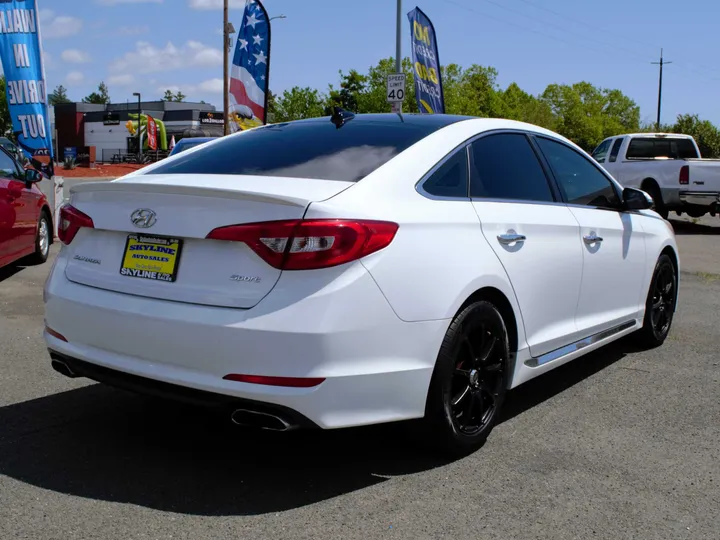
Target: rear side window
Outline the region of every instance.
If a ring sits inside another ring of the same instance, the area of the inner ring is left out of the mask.
[[[273,176],[345,181],[358,181],[433,131],[436,127],[396,121],[364,121],[356,118],[337,129],[328,116],[318,119],[265,126],[220,139],[200,151],[180,155],[176,158],[151,170],[146,174],[200,174]]]
[[[533,149],[525,135],[518,133],[501,133],[480,138],[471,144],[471,196],[475,198],[485,198],[548,202],[555,201],[544,172]]]
[[[428,194],[443,197],[464,198],[468,198],[468,175],[467,150],[465,147],[457,151],[442,164],[422,185],[423,190]]]
[[[613,144],[610,154],[609,158],[609,162],[616,162],[620,149],[621,146],[623,142],[624,138],[617,138]]]

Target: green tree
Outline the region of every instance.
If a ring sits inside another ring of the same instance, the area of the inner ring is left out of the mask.
[[[707,158],[716,158],[720,157],[720,132],[717,127],[707,120],[700,120],[698,115],[684,114],[686,115],[678,115],[676,122],[669,131],[676,133],[681,133],[691,135],[697,143],[702,157]]]
[[[302,88],[296,86],[289,90],[285,90],[282,95],[275,99],[275,108],[274,122],[283,122],[300,119],[323,116],[324,112],[325,97],[316,90],[308,87]]]
[[[61,103],[70,103],[71,101],[67,95],[67,89],[62,85],[58,85],[53,91],[48,98],[49,105],[54,106]]]
[[[100,82],[97,92],[93,92],[81,100],[86,103],[101,104],[107,104],[110,102],[110,98],[108,88],[104,82]]]
[[[549,104],[525,92],[515,83],[511,83],[501,94],[502,117],[529,123],[550,129],[555,127],[556,120],[552,110]]]
[[[582,82],[571,85],[550,84],[541,96],[541,100],[549,105],[556,119],[555,131],[570,139],[586,150],[593,150],[605,137],[639,130],[639,108],[634,101],[617,90],[600,89],[587,82]]]
[[[176,93],[169,89],[167,89],[162,97],[162,101],[175,102],[183,102],[187,96],[179,90]]]
[[[0,136],[4,136],[12,139],[13,141],[15,138],[13,132],[12,122],[8,107],[6,89],[6,79],[4,75],[0,75]]]
[[[345,74],[341,71],[339,72],[341,80],[340,86],[340,90],[336,90],[330,85],[328,96],[328,105],[333,106],[337,106],[352,112],[357,112],[359,104],[359,97],[366,89],[367,77],[354,70],[350,70],[349,74]]]

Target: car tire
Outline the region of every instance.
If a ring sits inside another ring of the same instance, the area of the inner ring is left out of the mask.
[[[428,393],[423,429],[425,438],[433,447],[449,457],[458,457],[473,452],[483,445],[496,422],[507,392],[508,370],[510,351],[507,328],[500,311],[489,301],[478,301],[467,306],[454,318],[445,335],[436,363]]]
[[[667,220],[669,216],[669,212],[663,201],[662,194],[660,189],[655,183],[650,183],[645,191],[652,197],[654,204],[654,209],[663,219]]]
[[[52,231],[49,218],[45,211],[41,212],[36,231],[35,244],[35,251],[27,259],[29,264],[36,265],[42,264],[47,260],[49,253],[49,249],[52,238]]]
[[[662,254],[657,261],[647,296],[644,320],[642,328],[637,333],[638,344],[647,349],[658,347],[663,344],[670,331],[676,305],[678,280],[675,267],[668,255]]]

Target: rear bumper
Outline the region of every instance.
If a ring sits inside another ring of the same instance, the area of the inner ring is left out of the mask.
[[[272,293],[251,310],[216,308],[163,301],[102,290],[70,282],[65,276],[62,251],[45,286],[46,325],[66,338],[66,342],[45,332],[45,340],[52,353],[100,368],[184,388],[290,409],[322,428],[348,427],[423,417],[428,388],[438,351],[449,321],[403,322],[396,316],[379,289],[362,265],[314,271],[311,276],[285,271]],[[326,380],[312,388],[292,388],[237,382],[222,379],[227,373],[282,377],[318,377]]]
[[[710,207],[720,204],[720,192],[709,192],[687,191],[680,191],[679,196],[681,203],[702,206],[706,206]]]

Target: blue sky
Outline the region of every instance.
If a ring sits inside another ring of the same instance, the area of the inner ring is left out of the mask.
[[[695,113],[720,125],[720,66],[713,61],[717,58],[716,35],[720,9],[718,2],[688,0],[683,6],[675,0],[607,0],[603,2],[583,0],[403,0],[404,15],[418,4],[435,23],[442,64],[453,62],[466,67],[474,63],[496,67],[502,88],[514,81],[535,95],[551,83],[571,83],[584,80],[603,87],[618,88],[640,104],[642,120],[654,120],[656,114],[658,67],[649,63],[658,59],[661,46],[672,63],[664,69],[663,121],[670,122],[680,113]],[[68,88],[70,98],[79,100],[105,80],[114,101],[132,100],[132,92],[141,91],[144,99],[159,99],[164,88],[181,89],[192,100],[222,105],[222,0],[39,0],[49,88],[62,84]],[[326,90],[329,83],[338,84],[338,70],[363,70],[395,52],[395,0],[264,0],[271,17],[282,14],[288,18],[273,21],[270,87],[276,93],[296,85]],[[230,20],[239,28],[244,0],[231,0]],[[403,14],[403,54],[409,56],[409,23]]]

